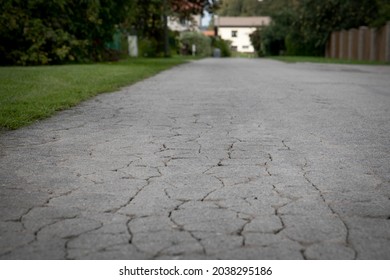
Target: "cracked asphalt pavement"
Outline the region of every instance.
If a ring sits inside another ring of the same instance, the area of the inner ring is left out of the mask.
[[[390,67],[319,64],[289,64],[263,59],[204,59],[177,67],[114,93],[104,94],[51,118],[22,129],[0,133],[0,259],[390,259]]]

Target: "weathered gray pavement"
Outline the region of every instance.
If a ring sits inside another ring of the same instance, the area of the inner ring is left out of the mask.
[[[266,60],[225,59],[221,60],[206,59],[178,67],[115,93],[102,95],[73,109],[59,113],[54,117],[20,130],[0,133],[0,259],[310,259],[390,259],[390,67],[302,64],[287,64]]]

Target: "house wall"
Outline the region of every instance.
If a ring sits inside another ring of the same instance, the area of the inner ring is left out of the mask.
[[[222,39],[231,41],[232,43],[232,47],[236,47],[238,52],[244,52],[251,53],[255,51],[252,44],[251,45],[250,36],[248,36],[256,30],[256,28],[252,27],[219,27],[218,30],[218,34]],[[237,33],[237,37],[232,37],[232,32],[234,31],[238,32]]]

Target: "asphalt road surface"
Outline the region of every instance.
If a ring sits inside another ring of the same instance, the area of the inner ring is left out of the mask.
[[[292,64],[260,59],[205,59],[180,66],[114,93],[101,95],[72,109],[25,128],[0,134],[0,259],[390,259],[390,67],[317,64]]]

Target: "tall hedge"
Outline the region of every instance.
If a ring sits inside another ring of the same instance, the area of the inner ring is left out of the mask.
[[[46,64],[52,64],[75,61],[95,61],[104,59],[105,51],[105,43],[111,41],[116,25],[122,22],[127,13],[127,6],[130,1],[122,0],[28,0],[1,0],[0,5],[0,64],[18,64],[23,65]]]

